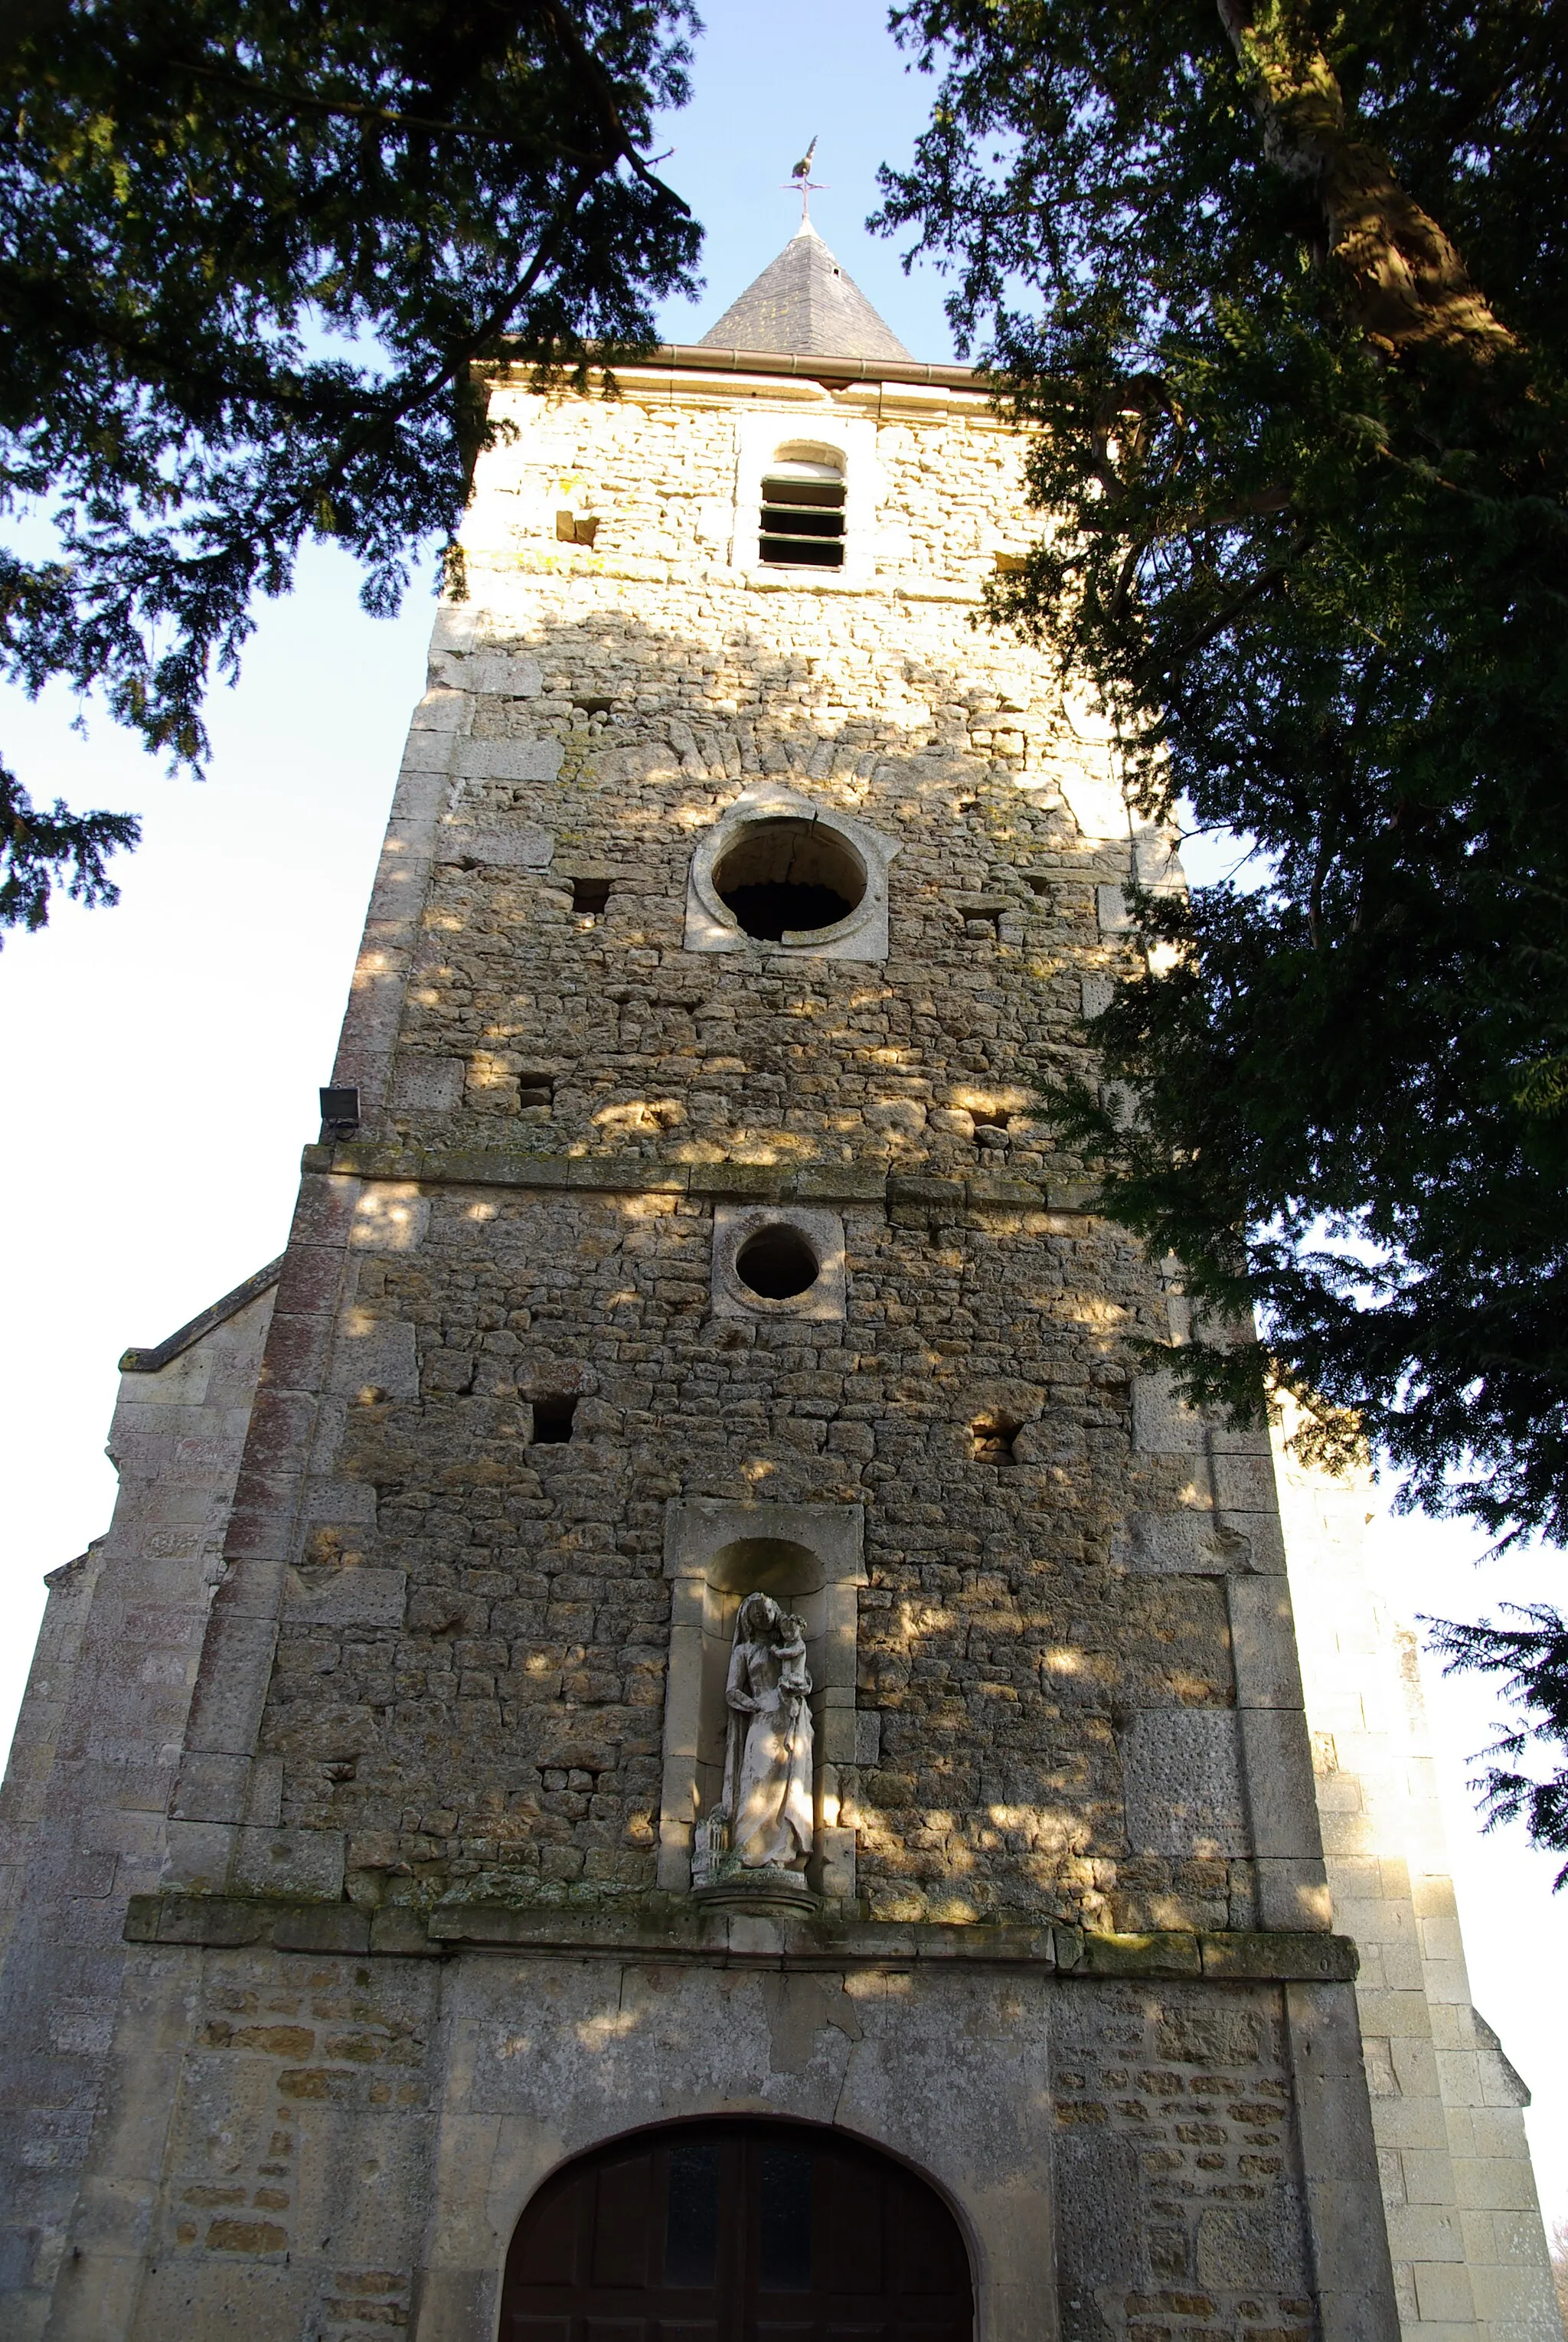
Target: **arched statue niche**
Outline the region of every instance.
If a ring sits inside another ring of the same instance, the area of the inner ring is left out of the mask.
[[[864,1582],[861,1508],[693,1499],[670,1506],[664,1570],[673,1582],[670,1656],[666,1687],[659,1882],[664,1887],[777,1908],[854,1894],[853,1772],[856,1756],[854,1698],[858,1586]]]
[[[974,2312],[968,2257],[954,2214],[931,2185],[880,2150],[820,2125],[738,2118],[670,2125],[621,2137],[569,2164],[547,2180],[521,2216],[507,2256],[499,2342],[590,2342],[612,2333],[617,2342],[652,2342],[674,2335],[727,2342],[733,2337],[774,2332],[794,2342],[831,2342],[846,2333],[886,2342],[971,2342]]]

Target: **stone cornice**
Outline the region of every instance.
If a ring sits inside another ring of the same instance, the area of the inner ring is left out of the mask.
[[[999,387],[986,370],[959,365],[925,363],[909,359],[862,357],[827,357],[818,355],[716,348],[702,345],[661,345],[644,356],[612,361],[616,376],[671,371],[797,377],[836,387],[857,382],[887,382],[971,390],[990,396]],[[529,365],[513,362],[505,367],[507,379],[530,380],[534,370]]]

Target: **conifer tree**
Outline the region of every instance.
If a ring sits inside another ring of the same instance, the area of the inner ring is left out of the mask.
[[[1370,1442],[1429,1512],[1469,1514],[1498,1539],[1568,1534],[1568,28],[1561,1],[1175,0],[914,0],[894,16],[902,39],[941,80],[935,110],[909,170],[885,173],[883,222],[954,269],[951,315],[964,346],[983,345],[1018,415],[1041,427],[1029,463],[1043,537],[1022,574],[997,583],[993,613],[1094,676],[1114,718],[1138,804],[1243,839],[1245,869],[1191,897],[1134,896],[1144,957],[1088,1027],[1104,1088],[1066,1051],[1052,1078],[1063,1133],[1097,1164],[1109,1212],[1180,1259],[1210,1329],[1256,1316],[1257,1341],[1203,1335],[1169,1359],[1191,1392],[1254,1419],[1282,1389],[1306,1406],[1320,1453]],[[1568,1714],[1563,1635],[1540,1614],[1517,1630],[1453,1629],[1464,1663],[1496,1666],[1548,1732]],[[1568,1845],[1568,1798],[1528,1808],[1547,1843]],[[1526,1811],[1529,1782],[1505,1764],[1492,1787]]]
[[[477,366],[506,341],[514,357],[572,370],[592,343],[628,351],[653,340],[653,300],[690,283],[700,232],[647,159],[654,109],[684,99],[688,0],[380,0],[365,7],[251,0],[121,0],[110,7],[13,0],[0,28],[0,512],[25,524],[0,552],[0,671],[35,693],[54,678],[104,696],[112,713],[178,766],[200,768],[203,691],[213,674],[234,675],[258,596],[285,592],[306,539],[343,545],[364,563],[366,607],[394,609],[421,541],[451,542],[484,425]],[[115,899],[106,859],[137,836],[127,816],[35,809],[20,778],[0,767],[0,925],[42,926],[55,883],[90,903]]]

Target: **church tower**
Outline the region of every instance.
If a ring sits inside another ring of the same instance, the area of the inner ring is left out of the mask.
[[[540,390],[502,366],[464,537],[466,596],[440,608],[325,1110],[284,1258],[155,1349],[127,1352],[113,1440],[123,1491],[108,1536],[58,1573],[5,1793],[4,2331],[55,2342],[341,2342],[386,2329],[425,2342],[1035,2342],[1553,2340],[1555,2315],[1512,2067],[1472,2007],[1422,1761],[1419,1687],[1355,1543],[1358,1504],[1178,1405],[1134,1346],[1183,1336],[1180,1284],[1101,1217],[1036,1102],[1127,947],[1124,882],[1182,885],[1169,836],[1130,819],[1093,705],[976,613],[1029,540],[1020,443],[968,369],[912,359],[806,225],[703,341],[619,370],[617,396]]]

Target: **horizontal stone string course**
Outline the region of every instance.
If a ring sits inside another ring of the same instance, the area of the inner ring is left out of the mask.
[[[1092,1212],[1095,1189],[1081,1181],[1041,1182],[994,1174],[966,1177],[901,1174],[863,1165],[775,1165],[746,1163],[650,1163],[636,1157],[540,1155],[520,1150],[463,1150],[379,1146],[307,1146],[301,1163],[304,1172],[433,1186],[470,1186],[577,1189],[622,1194],[654,1193],[719,1197],[740,1196],[781,1200],[1019,1207],[1079,1215]]]
[[[424,1913],[404,1904],[369,1913],[346,1905],[212,1896],[151,1895],[132,1898],[125,1927],[127,1941],[227,1948],[264,1943],[280,1950],[418,1956],[483,1947],[606,1957],[700,1959],[757,1957],[795,1966],[900,1965],[913,1961],[990,1965],[1022,1964],[1067,1977],[1200,1977],[1251,1982],[1343,1982],[1354,1979],[1358,1958],[1351,1938],[1313,1931],[1218,1930],[1092,1935],[1067,1927],[839,1924],[694,1911],[673,1896],[666,1912],[645,1907],[634,1914],[594,1914],[481,1902],[442,1904]]]

